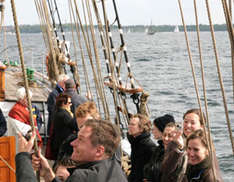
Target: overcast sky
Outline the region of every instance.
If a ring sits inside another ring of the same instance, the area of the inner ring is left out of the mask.
[[[178,3],[178,0],[116,0],[116,2],[120,18],[121,24],[124,25],[146,25],[150,24],[151,19],[154,25],[161,25],[170,24],[172,25],[181,24],[181,20]],[[39,22],[35,7],[34,0],[14,0],[16,5],[17,11],[17,15],[19,24],[39,24]],[[221,0],[209,0],[212,17],[214,24],[220,24],[225,23],[222,6],[221,5]],[[194,17],[193,4],[193,0],[181,0],[183,8],[186,24],[195,24]],[[207,12],[206,11],[205,0],[197,0],[198,9],[199,13],[199,19],[200,23],[204,24],[208,24]],[[67,0],[57,0],[58,6],[61,16],[63,22],[66,21],[68,22],[69,18],[65,13],[67,13]],[[5,25],[13,25],[13,20],[11,12],[10,0],[5,0],[6,11],[5,12]],[[114,19],[114,13],[112,4],[112,0],[106,0],[106,4],[108,12],[109,20]],[[64,9],[60,8],[63,7]]]

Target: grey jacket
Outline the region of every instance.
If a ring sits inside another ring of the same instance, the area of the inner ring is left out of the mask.
[[[125,175],[116,159],[112,158],[108,159],[92,162],[86,164],[80,165],[73,169],[68,170],[71,174],[66,181],[67,182],[127,182],[126,176]],[[25,152],[22,152],[17,154],[15,158],[16,164],[16,181],[19,182],[37,182],[37,180],[32,167],[31,161],[30,154]],[[54,177],[53,182],[60,182],[59,178],[55,178]]]

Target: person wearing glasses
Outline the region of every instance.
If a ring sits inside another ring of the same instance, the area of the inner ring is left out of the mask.
[[[63,142],[70,134],[78,132],[77,131],[77,125],[74,119],[73,118],[73,114],[70,109],[71,104],[72,104],[70,96],[64,93],[61,93],[56,99],[56,107],[53,119],[52,120],[51,130],[49,139],[51,144],[51,151],[53,156],[53,160],[56,160],[58,155],[59,148]]]

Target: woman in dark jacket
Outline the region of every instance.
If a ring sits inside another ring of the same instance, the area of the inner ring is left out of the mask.
[[[151,158],[149,162],[144,167],[144,181],[150,182],[154,182],[155,181],[160,182],[160,176],[161,176],[160,172],[161,164],[163,160],[164,156],[164,145],[162,139],[162,134],[166,125],[169,123],[175,123],[174,117],[172,115],[166,114],[166,115],[156,118],[153,122],[152,134],[157,141],[158,145],[154,150]]]
[[[155,146],[154,142],[151,140],[150,135],[151,123],[149,119],[143,115],[139,114],[133,115],[130,120],[128,128],[128,139],[131,145],[131,172],[128,178],[128,182],[142,182],[143,180],[143,166],[147,163],[148,163],[152,155],[153,150]]]
[[[162,181],[167,182],[171,181],[194,182],[221,182],[223,181],[220,175],[220,171],[214,171],[217,177],[214,177],[212,169],[213,167],[215,170],[215,164],[212,164],[209,154],[207,141],[206,141],[204,132],[201,130],[197,130],[188,136],[186,143],[186,148],[187,154],[185,151],[181,150],[182,148],[177,141],[180,136],[178,133],[174,135],[175,139],[169,145],[165,155],[161,170],[162,172]],[[188,159],[187,167],[185,174],[181,175],[182,174],[177,173],[177,169],[181,168],[182,164],[184,161],[185,155]]]
[[[52,130],[51,139],[52,137],[51,144],[51,150],[56,160],[58,154],[59,148],[64,140],[70,135],[73,133],[75,133],[77,128],[77,125],[74,119],[73,120],[73,115],[70,109],[71,103],[71,98],[69,95],[62,93],[56,99],[56,109],[52,122]]]

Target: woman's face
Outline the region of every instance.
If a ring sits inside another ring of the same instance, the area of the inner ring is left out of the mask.
[[[67,108],[66,109],[70,110],[71,104],[72,106],[71,98],[68,98],[67,103],[63,105]]]
[[[153,134],[155,139],[158,140],[156,139],[161,139],[162,137],[162,132],[154,125],[153,124],[152,133]]]
[[[165,149],[166,149],[168,145],[174,138],[175,133],[176,129],[175,127],[169,127],[169,126],[165,128],[163,132],[162,138]]]
[[[197,139],[193,139],[189,140],[187,148],[188,162],[189,164],[194,165],[198,164],[205,159],[208,155],[208,151],[206,147],[204,145],[199,138],[195,138]]]
[[[186,115],[184,119],[183,126],[183,132],[185,135],[186,136],[187,136],[193,132],[194,131],[199,130],[197,129],[202,129],[202,125],[200,123],[200,119],[198,115],[194,113],[190,113]]]

